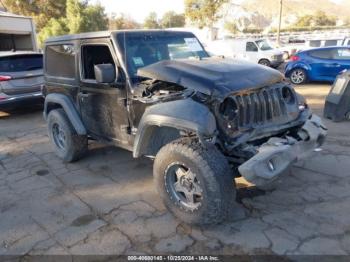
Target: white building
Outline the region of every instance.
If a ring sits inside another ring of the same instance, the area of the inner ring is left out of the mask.
[[[2,11],[0,9],[0,51],[21,50],[30,50],[37,51],[37,44],[36,39],[35,26],[32,18],[30,17],[21,16]]]

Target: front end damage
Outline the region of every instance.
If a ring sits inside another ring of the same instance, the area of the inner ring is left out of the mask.
[[[297,137],[286,136],[285,138],[277,137],[272,137],[258,148],[258,153],[247,161],[240,165],[238,169],[241,175],[248,181],[256,185],[257,187],[266,185],[274,180],[286,171],[291,165],[293,163],[305,157],[317,148],[321,146],[323,143],[327,134],[327,130],[318,116],[312,115],[298,131],[297,133]]]
[[[283,76],[274,70],[223,60],[208,59],[201,61],[164,61],[145,67],[138,71],[138,76],[145,80],[140,82],[135,90],[135,99],[145,104],[151,105],[142,119],[140,126],[148,121],[159,126],[165,126],[181,129],[182,135],[199,137],[203,145],[214,144],[228,160],[233,169],[237,169],[240,174],[248,181],[259,187],[268,184],[284,173],[292,164],[322,145],[327,134],[327,130],[318,116],[312,114],[304,98],[296,93],[290,85],[283,81]],[[207,127],[209,119],[213,122],[207,132],[203,132],[202,127]],[[135,150],[134,155],[139,156],[147,150]],[[150,115],[156,115],[157,121],[148,119]],[[157,120],[168,118],[166,123]],[[184,123],[180,127],[176,123]],[[190,127],[191,121],[195,126]],[[197,119],[204,120],[197,123]]]

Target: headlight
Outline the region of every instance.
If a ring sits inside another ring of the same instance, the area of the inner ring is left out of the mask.
[[[289,87],[286,86],[282,88],[282,96],[284,100],[287,104],[294,104],[295,102],[295,96],[293,92]]]
[[[219,111],[225,120],[232,121],[236,118],[238,111],[238,107],[235,101],[232,97],[228,97],[222,102],[219,108]]]

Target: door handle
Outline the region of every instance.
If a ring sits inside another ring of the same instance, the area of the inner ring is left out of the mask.
[[[80,97],[85,98],[87,98],[91,95],[88,93],[82,93],[81,92]]]
[[[336,67],[340,67],[340,64],[336,63],[331,64]]]

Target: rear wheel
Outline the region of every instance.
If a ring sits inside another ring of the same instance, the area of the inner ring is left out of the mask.
[[[302,84],[307,82],[307,76],[305,70],[298,68],[292,71],[290,75],[290,79],[292,83],[297,85]]]
[[[154,178],[156,186],[164,203],[171,212],[177,217],[187,223],[192,224],[213,224],[221,222],[226,219],[235,200],[235,191],[233,174],[226,159],[214,146],[210,149],[202,147],[199,140],[187,139],[180,139],[164,146],[157,154],[154,164]]]
[[[82,136],[77,134],[75,130],[71,124],[63,109],[56,109],[49,112],[48,118],[48,130],[50,139],[55,151],[58,156],[66,162],[72,162],[77,160],[82,157],[85,152],[87,151],[88,145],[86,136]]]

